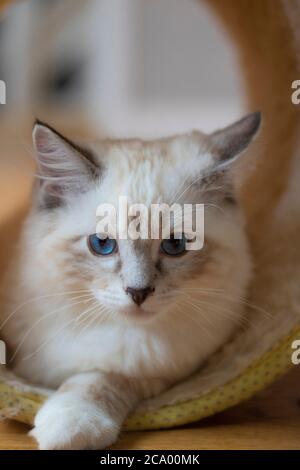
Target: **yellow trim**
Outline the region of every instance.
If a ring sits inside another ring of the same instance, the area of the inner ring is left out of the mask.
[[[169,428],[191,423],[225,410],[251,397],[256,393],[269,385],[293,366],[291,359],[292,352],[291,345],[294,340],[300,338],[300,326],[298,326],[286,337],[260,358],[244,370],[240,375],[214,390],[197,398],[173,405],[163,407],[154,411],[138,412],[129,417],[124,425],[124,429],[131,431]],[[0,416],[7,417],[11,416],[16,420],[32,425],[36,413],[46,398],[33,393],[22,393],[6,383],[0,383]]]
[[[246,400],[265,388],[290,369],[293,365],[291,361],[292,350],[291,345],[294,340],[300,338],[300,325],[286,337],[269,351],[242,372],[239,376],[220,387],[205,394],[197,398],[170,406],[167,406],[155,411],[140,413],[135,414],[129,418],[125,424],[125,430],[134,430],[159,429],[179,426],[185,424],[191,423],[225,410]]]

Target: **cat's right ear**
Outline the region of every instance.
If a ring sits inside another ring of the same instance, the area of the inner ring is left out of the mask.
[[[82,148],[62,135],[51,127],[45,124],[40,121],[36,121],[33,128],[33,142],[37,159],[38,167],[38,178],[40,182],[38,193],[38,201],[41,206],[51,208],[62,205],[66,199],[86,188],[91,180],[99,177],[100,169],[90,151]]]
[[[209,135],[210,144],[212,153],[215,159],[215,171],[225,171],[230,168],[235,161],[240,157],[249,146],[258,133],[261,125],[261,112],[255,112],[245,116],[245,117],[230,125]]]

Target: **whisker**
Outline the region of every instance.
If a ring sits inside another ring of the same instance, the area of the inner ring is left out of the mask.
[[[188,181],[190,179],[190,175],[189,175],[187,176],[186,176],[179,186],[179,187],[175,192],[172,199],[171,205],[174,204],[177,199],[179,199],[180,195],[180,191],[182,190],[184,186]]]
[[[206,207],[210,206],[208,207],[213,207],[219,210],[225,215],[226,215],[226,213],[224,209],[216,204],[209,203],[205,203],[204,206]]]
[[[94,304],[94,308],[89,312],[88,311],[88,315],[84,315],[84,317],[81,315],[76,319],[75,326],[76,327],[83,323],[91,317],[96,313],[97,313],[101,314],[104,310],[105,312],[105,307],[103,305],[99,305],[99,301],[97,299],[95,306]]]
[[[65,305],[54,310],[48,313],[37,320],[25,334],[22,339],[9,361],[10,362],[12,362],[16,356],[18,352],[26,340],[29,335],[37,325],[41,323],[42,321],[56,313],[67,308],[70,308],[81,303],[86,302],[86,300],[84,299],[74,303],[74,302],[68,305]]]
[[[231,321],[232,321],[239,326],[244,327],[249,325],[254,326],[254,325],[249,319],[244,316],[240,316],[236,317],[231,310],[222,308],[219,308],[221,307],[211,304],[213,303],[200,301],[200,304],[208,308],[214,313],[216,313]]]
[[[250,326],[257,329],[258,327],[248,318],[244,316],[245,315],[236,317],[231,310],[222,308],[223,307],[217,306],[215,305],[210,302],[207,302],[203,300],[198,300],[197,298],[197,304],[202,305],[209,308],[213,312],[218,313],[224,317],[227,318],[231,321],[242,327]],[[194,297],[192,297],[193,299],[194,301]]]
[[[180,200],[181,197],[182,199],[182,197],[194,184],[199,181],[205,177],[205,175],[201,175],[199,176],[193,180],[192,181],[180,194],[175,197],[177,198],[175,199]],[[172,203],[173,205],[173,202]]]
[[[209,295],[215,295],[228,300],[228,301],[233,302],[240,303],[259,312],[264,314],[267,318],[272,319],[273,319],[273,315],[269,312],[263,308],[248,301],[244,298],[237,295],[238,296],[231,295],[225,291],[223,290],[221,291],[217,289],[213,289],[203,290],[201,292],[201,288],[188,288],[183,288],[183,290],[199,291],[200,294]]]
[[[20,309],[29,304],[39,300],[43,300],[43,299],[67,295],[72,294],[82,293],[86,292],[86,296],[90,294],[90,290],[88,289],[81,289],[83,290],[74,291],[70,291],[62,292],[54,294],[48,294],[33,298],[23,302],[16,307],[14,311],[9,314],[7,318],[0,324],[0,332],[2,329],[14,314],[18,312]]]
[[[201,321],[199,318],[192,315],[189,310],[181,310],[180,312],[181,316],[182,314],[187,316],[198,326],[203,330],[205,331],[210,340],[213,340],[214,338],[211,331],[209,329],[205,323],[206,319],[207,320],[204,314],[204,312],[199,309],[197,309],[197,311],[200,315],[201,317]],[[188,305],[185,300],[184,303]]]
[[[77,321],[80,317],[89,312],[90,310],[95,308],[98,301],[96,301],[93,305],[93,306],[81,313],[78,318],[74,318],[66,323],[60,328],[50,337],[46,340],[33,352],[22,358],[22,361],[25,361],[31,358],[39,352],[51,341],[61,332],[68,326],[73,323]],[[92,297],[89,301],[93,300],[93,298]]]
[[[193,307],[197,310],[198,310],[203,314],[205,315],[206,312],[200,308],[200,304],[198,304],[198,305],[189,300],[186,300],[186,304],[187,303]],[[208,324],[214,328],[215,328],[215,325],[211,322],[210,318],[209,318],[205,316],[205,319]]]
[[[107,314],[104,318],[103,315],[103,314],[107,313],[107,310],[105,306],[102,310],[100,309],[97,313],[97,310],[92,312],[93,313],[88,316],[92,318],[91,319],[83,329],[79,332],[78,337],[85,331],[89,328],[90,328],[93,323],[97,320],[101,319],[101,320],[100,324],[107,320],[108,316]],[[98,315],[94,316],[96,312],[97,314]]]

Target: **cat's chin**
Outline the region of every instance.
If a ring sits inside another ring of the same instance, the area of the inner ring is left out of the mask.
[[[147,309],[141,306],[137,306],[133,305],[131,306],[127,306],[122,308],[120,312],[120,316],[121,315],[128,320],[141,321],[141,322],[148,321],[156,316],[157,316],[158,312],[151,309]]]

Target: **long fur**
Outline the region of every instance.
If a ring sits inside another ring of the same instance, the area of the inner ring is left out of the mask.
[[[222,131],[206,136],[199,132],[148,142],[136,140],[103,142],[89,148],[94,164],[102,169],[97,178],[84,169],[91,166],[78,148],[47,126],[38,123],[34,130],[34,141],[39,161],[41,184],[36,187],[32,210],[28,216],[6,280],[7,306],[0,327],[9,348],[10,364],[17,375],[35,384],[58,389],[49,399],[37,415],[33,432],[41,448],[96,448],[105,447],[115,441],[126,415],[141,401],[154,396],[190,374],[228,340],[245,321],[240,303],[232,300],[245,297],[251,275],[251,259],[244,227],[244,218],[232,186],[229,199],[228,192],[237,157],[251,141],[259,126],[259,114],[253,114]],[[203,250],[189,252],[179,257],[164,256],[160,250],[161,240],[118,240],[118,253],[105,257],[94,256],[88,248],[87,237],[95,232],[97,205],[102,202],[118,205],[119,195],[127,195],[129,202],[145,204],[148,208],[153,203],[205,203],[205,242]],[[127,293],[127,286],[140,288],[150,283],[156,289],[139,308]],[[47,183],[50,175],[57,188],[55,195]],[[50,196],[55,196],[55,204],[42,204]],[[69,178],[80,179],[80,185],[69,184]]]

